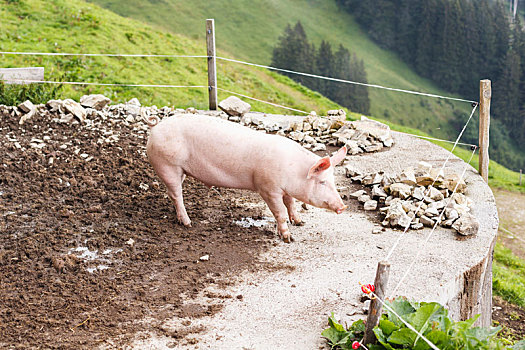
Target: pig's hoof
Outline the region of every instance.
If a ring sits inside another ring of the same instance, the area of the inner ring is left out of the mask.
[[[305,222],[304,224],[304,221],[300,221],[294,220],[292,222],[293,225],[298,226],[304,226]]]
[[[186,227],[191,227],[191,220],[187,220],[187,221],[179,219],[178,222]]]
[[[286,243],[290,243],[294,241],[294,240],[290,233],[288,232],[287,232],[282,235],[283,242],[284,241]]]

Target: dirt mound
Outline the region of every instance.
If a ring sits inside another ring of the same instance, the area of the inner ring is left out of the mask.
[[[260,215],[255,209],[245,210],[241,205],[243,200],[253,200],[255,195],[247,192],[209,189],[192,179],[187,179],[184,186],[186,206],[194,227],[185,228],[177,224],[173,206],[145,157],[146,132],[122,120],[96,119],[87,124],[60,123],[47,117],[36,116],[21,127],[16,116],[0,115],[0,301],[0,347],[90,348],[118,335],[123,343],[132,335],[169,317],[188,314],[209,315],[220,309],[220,304],[193,309],[183,305],[184,298],[190,298],[210,283],[228,284],[228,276],[246,269],[262,268],[257,258],[259,252],[268,248],[271,241],[278,242],[273,232],[253,227],[243,228],[233,222],[243,217]],[[200,261],[203,255],[210,255],[209,261]],[[146,326],[140,319],[152,319]]]

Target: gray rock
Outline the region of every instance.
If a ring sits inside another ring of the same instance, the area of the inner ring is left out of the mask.
[[[134,98],[130,99],[127,103],[126,101],[126,105],[131,105],[135,106],[140,107],[141,105],[140,101],[136,98]]]
[[[410,227],[412,228],[410,229],[418,230],[422,229],[424,226],[423,224],[419,222],[420,223],[412,223]]]
[[[479,224],[476,218],[472,214],[467,213],[467,214],[461,216],[456,220],[452,226],[458,233],[464,236],[468,236],[473,235],[477,233],[479,229]]]
[[[80,98],[80,104],[84,107],[88,108],[92,108],[96,110],[101,110],[111,102],[111,100],[103,95],[101,94],[93,94],[91,95],[85,95]]]
[[[360,174],[354,169],[354,168],[349,165],[346,165],[344,166],[346,177],[350,178],[356,176]]]
[[[406,169],[399,175],[398,180],[398,182],[404,183],[412,186],[416,185],[416,178],[413,170],[411,169]]]
[[[369,146],[364,147],[364,150],[369,153],[374,152],[376,152],[382,149],[383,147],[382,143],[376,143]]]
[[[359,190],[355,192],[350,194],[349,197],[355,199],[357,199],[363,195],[367,194],[365,190]]]
[[[425,192],[425,188],[421,186],[417,187],[414,187],[412,192],[412,196],[415,200],[416,199],[420,201],[423,200]]]
[[[378,202],[375,200],[369,200],[364,203],[364,210],[369,211],[375,210],[377,208]]]
[[[411,224],[411,219],[406,213],[402,206],[401,201],[393,201],[390,206],[385,219],[389,222],[390,226],[395,227],[403,227],[403,228]]]
[[[379,184],[373,186],[371,196],[372,194],[372,198],[386,198],[389,196]]]
[[[64,108],[66,112],[70,113],[75,117],[81,122],[83,122],[84,121],[86,116],[86,112],[84,108],[77,102],[71,99],[66,99],[64,100],[63,101],[63,108]]]
[[[358,201],[362,203],[364,203],[371,200],[371,197],[369,195],[365,194],[364,194],[360,196],[359,195]]]
[[[326,151],[326,145],[325,145],[321,143],[317,143],[315,144],[314,145],[312,150],[313,152],[322,151]]]
[[[459,214],[457,210],[452,208],[446,208],[445,211],[445,216],[450,220],[455,220],[455,219],[459,218]]]
[[[22,112],[27,113],[33,111],[35,108],[34,104],[29,100],[27,100],[22,103],[18,105],[18,107]]]
[[[444,197],[442,193],[436,188],[432,186],[429,186],[427,193],[427,196],[434,201],[439,201],[444,199]]]
[[[251,105],[243,101],[235,96],[231,96],[224,100],[219,103],[219,108],[229,115],[234,116],[241,116],[244,114],[249,112],[251,108]]]
[[[402,183],[394,183],[388,187],[391,195],[403,199],[409,198],[412,192],[412,187],[409,185]]]
[[[433,227],[435,223],[435,221],[431,219],[424,215],[423,214],[420,218],[420,223],[421,223],[425,226],[429,227]]]
[[[424,215],[426,215],[428,217],[434,217],[439,216],[439,211],[435,208],[429,207],[424,211]]]

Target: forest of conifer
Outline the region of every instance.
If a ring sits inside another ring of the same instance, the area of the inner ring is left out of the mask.
[[[507,2],[495,0],[374,0],[370,1],[354,0],[336,0],[339,6],[352,14],[372,39],[384,48],[394,51],[420,75],[430,79],[443,89],[477,101],[479,94],[479,80],[490,79],[492,83],[491,157],[510,168],[519,169],[525,165],[525,86],[525,31],[519,17],[511,18]],[[469,142],[476,142],[475,133],[471,132]]]
[[[299,20],[293,28],[288,25],[273,50],[272,65],[275,67],[329,77],[366,83],[367,79],[363,61],[358,59],[345,47],[340,45],[334,53],[330,43],[323,40],[318,49],[309,42],[303,27]],[[288,73],[282,73],[303,85],[320,93],[343,106],[355,112],[369,114],[370,104],[367,87],[337,82]]]

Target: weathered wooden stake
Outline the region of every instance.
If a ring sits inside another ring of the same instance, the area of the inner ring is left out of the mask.
[[[479,121],[479,172],[483,179],[488,183],[489,161],[489,139],[490,117],[491,88],[491,80],[480,80],[480,98]]]
[[[214,32],[214,19],[206,19],[206,39],[207,45],[208,67],[208,79],[209,101],[209,110],[217,110],[217,90],[216,67],[215,37]]]
[[[367,345],[371,343],[375,343],[377,340],[373,332],[373,328],[378,324],[381,314],[382,310],[382,303],[377,299],[373,299],[370,305],[366,325],[365,336],[364,334],[363,344]],[[374,284],[375,288],[375,293],[381,300],[385,300],[385,292],[389,277],[390,263],[386,261],[382,261],[378,263]]]

